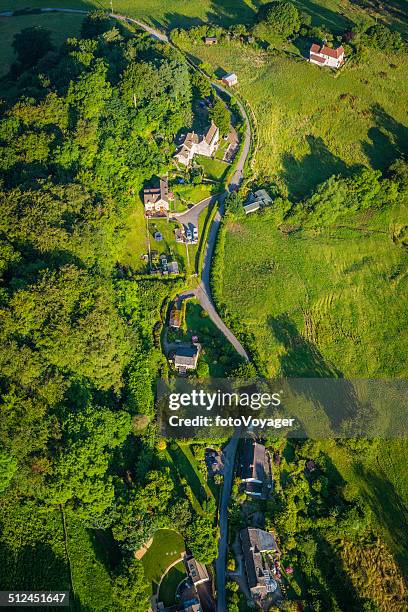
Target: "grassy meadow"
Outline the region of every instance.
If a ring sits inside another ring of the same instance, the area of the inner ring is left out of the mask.
[[[258,9],[266,0],[148,0],[142,2],[136,0],[112,0],[114,12],[142,19],[167,28],[184,27],[190,27],[205,22],[226,26],[236,23],[244,23],[251,24],[254,20]],[[321,24],[330,29],[335,28],[341,28],[347,25],[349,20],[361,16],[363,11],[358,5],[348,0],[321,0],[317,3],[310,0],[293,0],[299,9],[311,15],[313,24]],[[0,0],[0,11],[25,9],[27,7],[37,8],[46,7],[50,4],[55,8],[76,8],[84,10],[92,10],[96,8],[110,9],[110,0],[56,0],[52,3],[47,3],[47,0]],[[402,30],[404,26],[404,16],[406,9],[404,0],[393,0],[384,4],[373,2],[367,3],[364,14]]]
[[[375,450],[364,455],[355,456],[332,440],[321,440],[322,449],[329,455],[335,469],[349,488],[351,493],[356,492],[370,508],[382,540],[390,551],[404,575],[408,575],[408,490],[405,469],[408,446],[407,440],[382,440]],[[366,580],[365,588],[369,589],[375,586],[374,565],[371,558],[372,569],[373,574],[370,580]],[[365,556],[356,549],[356,556]],[[353,564],[353,558],[349,557],[349,565]],[[342,553],[347,552],[347,545]],[[352,570],[351,574],[356,575]],[[380,609],[389,609],[385,607]]]
[[[0,67],[0,77],[7,73],[11,65],[16,59],[12,45],[13,39],[15,34],[28,27],[35,25],[40,26],[51,31],[51,39],[55,47],[59,47],[68,37],[72,37],[79,34],[83,18],[83,16],[75,14],[65,14],[49,13],[51,14],[20,15],[10,18],[0,18],[0,47],[2,55],[2,61]]]
[[[265,52],[250,45],[232,42],[208,47],[203,44],[194,45],[189,52],[199,60],[209,62],[216,75],[232,71],[237,73],[239,80],[237,90],[253,109],[257,122],[259,142],[255,165],[255,179],[275,181],[283,193],[294,199],[306,196],[319,184],[333,174],[348,174],[361,165],[382,169],[407,150],[406,101],[408,94],[408,84],[405,76],[408,70],[408,56],[403,54],[396,56],[375,51],[363,65],[350,63],[336,77],[331,71],[305,62],[296,46],[288,45],[288,51],[296,54],[296,58],[284,53]]]
[[[406,346],[406,325],[404,313],[407,309],[407,256],[401,248],[394,245],[389,234],[377,228],[374,219],[371,227],[360,218],[343,227],[329,227],[319,231],[306,229],[287,235],[278,230],[270,218],[259,213],[245,219],[229,223],[225,249],[224,300],[232,313],[239,316],[255,336],[258,348],[270,374],[306,376],[328,376],[335,370],[347,376],[363,377],[404,376],[407,372],[400,346]],[[238,285],[243,290],[236,292]]]

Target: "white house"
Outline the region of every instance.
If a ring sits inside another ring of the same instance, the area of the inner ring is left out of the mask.
[[[143,194],[144,207],[145,211],[145,216],[151,217],[155,217],[167,216],[169,209],[169,201],[173,196],[173,194],[169,193],[167,176],[160,178],[159,187],[149,187],[144,189]]]
[[[310,53],[309,62],[322,66],[328,66],[334,68],[339,68],[344,61],[344,48],[341,46],[335,49],[329,47],[325,45],[320,46],[314,42],[310,49]]]
[[[189,132],[186,136],[180,148],[174,157],[178,162],[188,167],[195,154],[196,155],[202,155],[210,158],[214,153],[218,145],[219,139],[219,129],[213,121],[210,127],[205,135],[200,136],[194,132]]]
[[[238,82],[238,78],[236,74],[235,73],[231,73],[222,77],[222,82],[226,85],[230,87],[236,85]]]

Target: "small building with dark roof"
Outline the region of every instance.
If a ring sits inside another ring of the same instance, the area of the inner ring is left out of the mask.
[[[200,350],[200,345],[191,345],[193,346],[178,347],[174,355],[174,366],[180,373],[184,373],[188,370],[195,370],[197,366],[197,363]]]
[[[244,490],[248,495],[261,498],[262,494],[263,484],[265,480],[265,465],[267,461],[265,446],[259,443],[255,440],[251,438],[244,438],[240,460],[240,475],[242,483],[244,483]]]

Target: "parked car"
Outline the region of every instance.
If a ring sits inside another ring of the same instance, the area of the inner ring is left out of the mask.
[[[197,227],[193,227],[193,240],[196,241],[198,240],[198,231]]]
[[[192,240],[192,234],[190,229],[187,229],[186,232],[186,238],[187,242],[191,242]]]

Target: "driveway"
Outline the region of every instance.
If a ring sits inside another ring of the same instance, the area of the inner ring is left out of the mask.
[[[172,213],[171,218],[177,219],[178,221],[191,229],[193,226],[198,227],[198,219],[201,212],[208,206],[214,202],[218,200],[220,193],[215,195],[211,196],[204,199],[187,210],[181,213]]]

